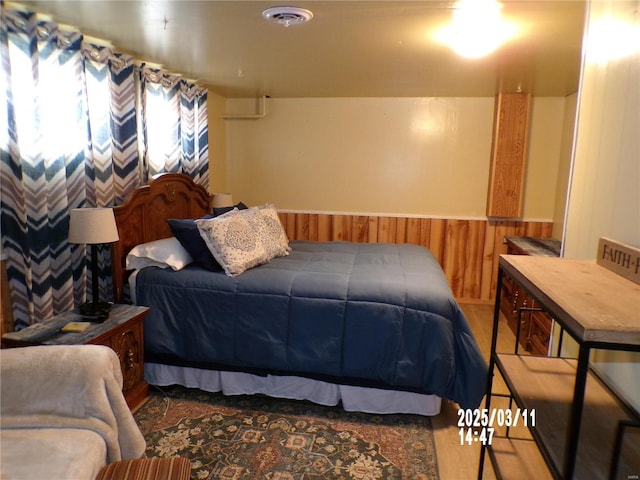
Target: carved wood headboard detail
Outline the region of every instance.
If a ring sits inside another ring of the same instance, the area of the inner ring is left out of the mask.
[[[157,176],[148,184],[137,188],[121,205],[114,207],[114,214],[120,239],[111,246],[114,301],[120,304],[123,300],[123,289],[129,274],[125,269],[125,260],[127,255],[134,246],[156,240],[171,237],[172,233],[166,220],[173,218],[198,218],[210,212],[210,196],[206,189],[196,184],[187,176],[180,174],[162,174]]]

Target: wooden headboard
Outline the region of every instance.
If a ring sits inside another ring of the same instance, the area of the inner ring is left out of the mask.
[[[111,246],[112,260],[113,291],[115,303],[123,303],[123,289],[129,274],[125,269],[125,260],[127,255],[134,246],[155,240],[171,237],[172,233],[166,220],[171,219],[198,218],[210,212],[210,196],[206,189],[196,184],[187,176],[180,174],[160,174],[152,179],[148,184],[137,188],[122,204],[113,209],[120,240]]]

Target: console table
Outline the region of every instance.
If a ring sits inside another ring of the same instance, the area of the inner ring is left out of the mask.
[[[478,479],[482,479],[486,452],[488,453],[498,478],[546,478],[579,479],[636,478],[640,471],[640,414],[612,391],[589,366],[591,349],[640,351],[640,286],[592,261],[517,255],[502,255],[499,260],[499,285],[503,275],[507,275],[531,296],[539,307],[555,319],[564,334],[569,334],[579,345],[578,359],[521,355],[496,352],[500,306],[500,288],[496,295],[486,409],[491,410],[493,376],[496,368],[504,379],[512,398],[520,410],[535,411],[536,425],[528,425],[532,440],[502,436],[481,447]]]

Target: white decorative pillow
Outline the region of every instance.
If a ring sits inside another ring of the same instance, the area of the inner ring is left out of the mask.
[[[161,268],[171,268],[176,271],[181,269],[194,261],[189,254],[175,237],[167,238],[138,245],[131,250],[127,255],[125,264],[127,270],[135,270],[151,266],[155,266]]]
[[[260,237],[271,260],[276,257],[288,255],[291,250],[288,238],[277,213],[275,205],[271,204],[267,204],[256,208],[260,214],[262,222],[258,227]]]
[[[236,276],[251,268],[266,262],[269,258],[255,226],[260,221],[259,214],[256,210],[249,209],[245,210],[236,210],[211,219],[201,219],[195,220],[201,235],[215,259],[223,268],[228,276]]]

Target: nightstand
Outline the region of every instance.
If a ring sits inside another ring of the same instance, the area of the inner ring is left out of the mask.
[[[518,335],[519,329],[519,342],[525,350],[534,355],[547,356],[550,342],[553,319],[545,312],[540,309],[538,304],[506,273],[502,278],[501,287],[501,299],[500,308],[514,334]],[[543,257],[560,257],[560,241],[549,238],[515,237],[504,237],[507,245],[507,254],[514,255],[525,255]]]
[[[92,323],[88,329],[83,332],[62,332],[61,328],[70,322],[79,322],[83,320],[80,314],[76,311],[65,312],[52,318],[19,331],[5,334],[2,338],[3,345],[7,347],[20,347],[38,345],[63,345],[96,344],[109,346],[118,354],[123,375],[123,392],[130,408],[135,408],[146,399],[148,392],[148,385],[144,380],[144,356],[143,319],[149,311],[148,307],[114,304],[111,310],[108,319],[101,323]]]

